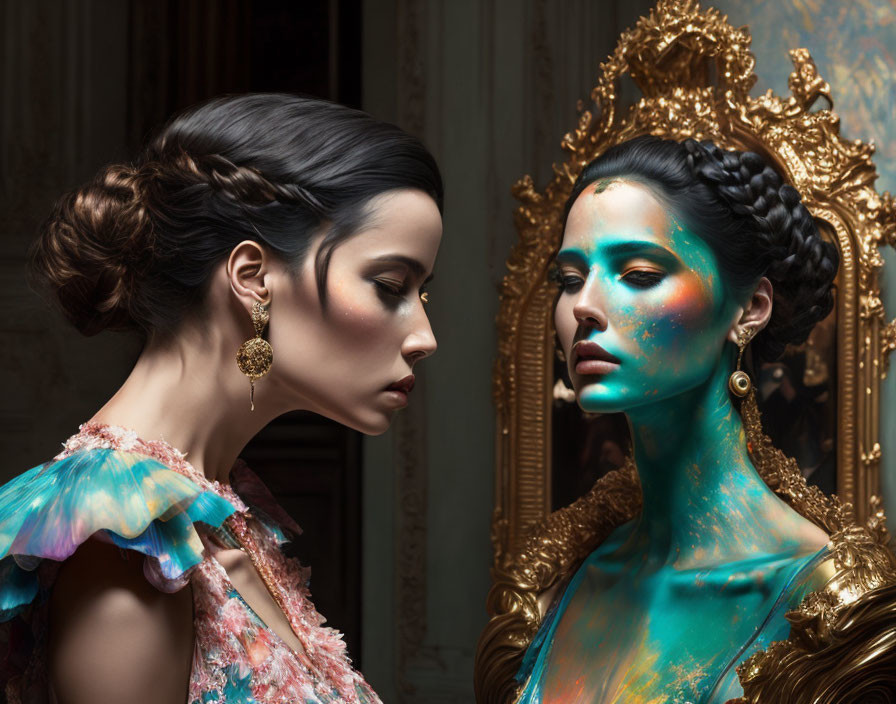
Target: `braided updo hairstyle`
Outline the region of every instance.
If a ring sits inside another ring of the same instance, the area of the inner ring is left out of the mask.
[[[256,240],[297,273],[316,233],[325,233],[315,261],[317,287],[324,306],[328,264],[335,246],[363,228],[369,214],[369,199],[393,189],[418,189],[430,195],[442,211],[443,185],[434,158],[416,138],[365,113],[321,100],[285,94],[249,94],[215,99],[177,116],[155,137],[133,164],[108,165],[91,183],[61,198],[29,251],[32,282],[54,294],[68,319],[86,336],[106,330],[135,330],[144,337],[172,335],[186,315],[201,312],[212,270],[242,240]]]
[[[755,152],[724,151],[712,143],[689,139],[681,143],[644,135],[615,145],[587,165],[578,178],[566,205],[566,215],[585,187],[597,181],[629,178],[649,186],[713,250],[729,291],[739,299],[749,295],[764,275],[773,285],[773,310],[769,322],[750,345],[756,355],[769,361],[779,358],[787,344],[804,342],[814,325],[828,315],[833,306],[833,283],[840,259],[836,246],[822,239],[798,192]]]

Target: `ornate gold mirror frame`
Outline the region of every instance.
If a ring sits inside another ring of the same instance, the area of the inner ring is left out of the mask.
[[[841,261],[837,282],[835,316],[836,485],[841,501],[807,485],[796,462],[785,457],[762,432],[747,439],[754,465],[780,467],[762,478],[781,498],[830,534],[837,572],[824,590],[812,594],[791,615],[791,635],[737,667],[745,695],[739,702],[859,702],[876,680],[864,677],[896,668],[896,564],[877,497],[880,481],[880,392],[890,353],[896,348],[896,321],[887,323],[880,295],[881,247],[896,244],[896,205],[890,194],[877,194],[871,145],[842,138],[829,89],[805,48],[791,51],[790,97],[749,94],[756,80],[748,30],[732,28],[725,17],[713,9],[702,10],[695,0],[660,0],[655,9],[621,37],[616,50],[602,66],[589,110],[580,106],[578,126],[561,141],[570,158],[554,167],[555,176],[541,193],[527,175],[513,189],[522,204],[515,214],[519,240],[510,255],[502,288],[498,327],[499,348],[494,375],[497,428],[496,502],[492,531],[495,559],[487,608],[492,618],[479,640],[475,681],[479,704],[503,704],[514,700],[519,684],[513,679],[554,591],[613,528],[634,517],[640,508],[640,489],[632,461],[600,478],[592,490],[567,507],[551,512],[552,405],[554,401],[555,359],[552,311],[556,290],[546,274],[561,241],[563,208],[577,176],[588,162],[614,144],[644,133],[675,139],[710,139],[723,148],[754,151],[764,156],[798,189],[823,234],[838,245]],[[630,107],[622,103],[621,88],[624,80],[632,80],[643,96]],[[754,400],[740,409],[758,424],[759,411]],[[819,98],[827,100],[827,108],[814,109]]]
[[[896,210],[892,196],[876,192],[872,145],[842,138],[829,89],[805,48],[790,51],[795,69],[789,80],[791,95],[785,98],[768,93],[755,98],[748,93],[757,81],[747,28],[734,29],[718,11],[700,8],[695,0],[661,0],[655,9],[621,37],[613,55],[602,65],[590,108],[580,106],[578,126],[561,140],[569,160],[554,167],[555,178],[539,193],[528,175],[514,185],[514,194],[522,203],[514,217],[520,237],[508,260],[508,272],[503,280],[498,325],[499,350],[494,373],[494,396],[497,409],[497,460],[492,541],[498,570],[522,547],[527,533],[551,512],[551,424],[555,354],[551,312],[556,288],[546,279],[549,265],[560,244],[563,206],[582,167],[610,146],[645,132],[673,139],[711,139],[724,148],[755,151],[770,159],[801,193],[809,210],[841,249],[836,315],[837,493],[843,502],[852,504],[860,524],[873,515],[874,498],[880,492],[880,393],[890,354],[896,347],[896,321],[887,323],[880,295],[881,246],[896,245]],[[620,99],[620,80],[631,78],[644,96],[627,109]],[[815,110],[818,99],[827,99],[828,107]]]

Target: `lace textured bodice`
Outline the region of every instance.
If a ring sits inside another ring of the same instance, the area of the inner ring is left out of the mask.
[[[279,546],[300,530],[241,459],[231,468],[230,485],[212,481],[194,469],[179,450],[162,441],[146,441],[125,428],[89,422],[64,443],[64,450],[51,461],[28,471],[0,488],[0,648],[12,666],[0,675],[6,687],[8,701],[28,703],[52,701],[45,670],[47,601],[60,563],[91,535],[144,555],[144,574],[155,587],[170,593],[191,584],[194,603],[194,646],[188,702],[329,704],[338,703],[379,704],[379,698],[350,663],[340,632],[323,625],[325,620],[314,608],[308,586],[309,570],[285,555]],[[230,547],[247,550],[304,648],[296,652],[266,625],[234,587],[215,554]]]

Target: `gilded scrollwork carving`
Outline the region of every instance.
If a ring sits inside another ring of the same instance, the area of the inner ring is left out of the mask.
[[[879,499],[880,435],[880,385],[896,342],[896,323],[886,319],[879,288],[883,246],[896,246],[896,208],[892,197],[874,190],[873,145],[842,137],[831,91],[805,48],[791,51],[790,96],[750,95],[756,79],[748,29],[733,28],[717,10],[701,8],[695,0],[660,0],[654,10],[621,36],[615,51],[602,66],[589,105],[580,104],[577,126],[561,140],[568,159],[554,166],[554,177],[542,190],[526,175],[512,189],[520,204],[514,218],[520,238],[511,252],[501,290],[494,395],[498,418],[496,498],[492,538],[495,547],[494,584],[487,603],[492,619],[480,640],[476,668],[477,701],[497,704],[512,701],[517,685],[513,678],[543,616],[544,600],[615,527],[635,516],[640,506],[640,491],[632,464],[600,479],[590,493],[565,509],[550,513],[551,402],[554,352],[550,310],[555,293],[545,274],[560,241],[563,206],[582,167],[610,146],[645,132],[673,139],[709,138],[724,148],[756,151],[772,162],[801,193],[806,206],[840,249],[841,259],[836,308],[837,499],[807,484],[795,462],[781,454],[764,435],[749,437],[751,455],[765,482],[788,503],[831,535],[835,579],[789,615],[792,637],[752,657],[739,670],[745,694],[742,702],[875,701],[866,687],[866,699],[847,697],[849,682],[894,659],[896,617],[892,602],[896,573]],[[630,106],[622,104],[618,86],[626,75],[640,88],[642,97]],[[754,399],[748,397],[741,412],[758,414]],[[790,699],[776,693],[798,681]],[[878,638],[879,648],[869,647],[867,638]]]
[[[522,654],[535,634],[543,615],[544,604],[539,604],[539,596],[558,586],[575,568],[583,558],[618,526],[634,517],[640,507],[641,495],[634,465],[629,461],[627,466],[603,476],[589,493],[568,507],[552,513],[532,535],[522,551],[497,564],[493,571],[493,586],[488,596],[487,609],[493,616],[479,641],[476,685],[478,702],[512,702],[516,686],[513,677],[519,667]]]
[[[896,663],[896,559],[888,546],[889,539],[879,502],[875,501],[875,510],[865,527],[857,525],[841,515],[846,524],[831,537],[835,574],[824,588],[807,596],[798,609],[786,614],[791,626],[789,638],[753,655],[737,668],[745,696],[728,704],[869,704],[873,702],[887,703],[896,700],[896,680],[892,676]]]
[[[749,697],[734,700],[734,704],[777,702],[792,704],[815,702],[843,704],[885,704],[896,700],[896,681],[891,674],[896,666],[896,649],[892,646],[896,627],[896,586],[891,584],[865,593],[840,613],[836,621],[819,632],[819,621],[803,615],[802,611],[791,614],[792,634],[790,640],[775,642],[770,648],[747,661],[738,671],[745,690],[751,692]]]

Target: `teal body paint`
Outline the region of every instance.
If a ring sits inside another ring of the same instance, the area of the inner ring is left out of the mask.
[[[520,702],[659,704],[721,702],[740,694],[734,667],[753,651],[787,635],[789,626],[782,615],[824,582],[828,536],[777,498],[761,479],[749,460],[742,423],[728,396],[727,379],[734,367],[736,348],[728,336],[746,306],[724,287],[714,254],[707,244],[675,219],[646,186],[623,180],[586,189],[571,209],[558,262],[562,290],[554,313],[558,335],[566,353],[579,404],[589,412],[625,412],[631,427],[635,458],[643,493],[643,511],[637,519],[617,529],[580,567],[546,618],[525,659],[519,678],[526,683]]]

